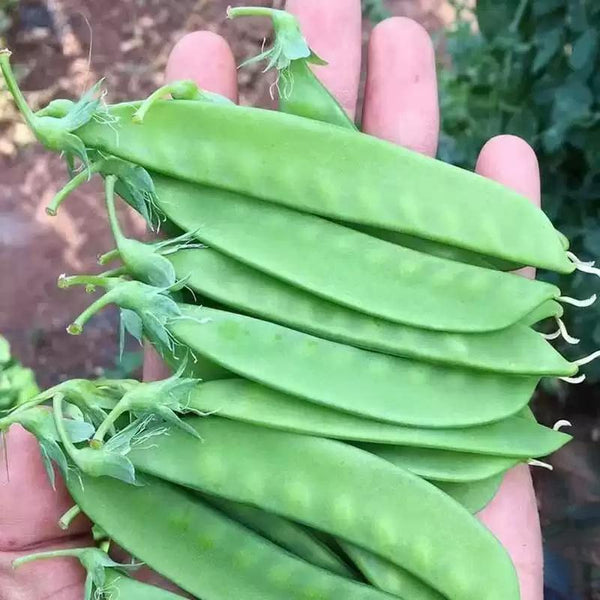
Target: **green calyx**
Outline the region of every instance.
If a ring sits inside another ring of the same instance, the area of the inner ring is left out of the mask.
[[[275,35],[275,40],[273,46],[256,56],[245,61],[241,66],[245,66],[264,60],[268,61],[264,71],[276,68],[283,76],[293,61],[302,60],[308,63],[325,66],[327,62],[320,58],[309,46],[301,31],[299,23],[294,15],[282,10],[260,7],[230,7],[227,12],[228,18],[232,19],[249,16],[268,17],[272,19]]]
[[[88,181],[92,174],[100,173],[103,177],[115,176],[114,191],[120,196],[135,210],[142,215],[151,230],[158,230],[161,222],[164,218],[156,203],[156,193],[151,176],[143,167],[116,157],[97,157],[91,153],[92,160],[87,170],[76,174],[54,197],[47,207],[46,212],[51,216],[55,216],[60,206],[73,191]]]
[[[69,164],[73,163],[76,157],[86,169],[90,166],[87,151],[83,142],[74,132],[94,118],[107,120],[106,111],[102,108],[100,89],[103,81],[98,82],[82,95],[78,101],[72,102],[63,100],[55,101],[37,113],[33,113],[26,101],[18,85],[10,63],[10,51],[3,49],[0,53],[0,68],[8,88],[18,108],[32,131],[40,142],[49,149],[57,152],[64,153]]]
[[[121,308],[120,341],[122,353],[125,333],[129,333],[140,342],[144,334],[155,344],[172,352],[178,343],[169,332],[169,324],[175,319],[183,318],[179,305],[170,297],[169,292],[181,289],[185,282],[178,282],[169,288],[160,288],[151,286],[138,281],[132,281],[118,278],[91,276],[61,276],[58,287],[67,288],[73,285],[98,286],[106,288],[106,293],[95,301],[74,320],[67,330],[73,336],[81,333],[86,322],[95,314],[110,304],[115,304]]]
[[[185,359],[176,373],[164,380],[139,384],[126,393],[97,430],[91,442],[93,447],[100,448],[106,435],[124,413],[129,412],[138,419],[152,418],[154,422],[160,421],[177,427],[196,437],[200,435],[188,424],[179,418],[177,414],[193,413],[197,415],[204,414],[199,411],[190,407],[190,396],[192,391],[201,382],[197,379],[181,377],[187,366]]]
[[[80,471],[94,477],[106,476],[115,478],[129,484],[137,484],[135,470],[133,465],[127,456],[133,447],[146,441],[149,437],[163,433],[165,429],[158,429],[150,426],[150,419],[136,421],[117,433],[105,444],[100,448],[89,446],[78,448],[69,437],[63,417],[63,395],[56,395],[53,400],[53,411],[56,428],[63,449],[76,468]]]
[[[192,248],[205,247],[201,244],[193,243],[195,233],[189,232],[174,239],[169,239],[153,244],[146,244],[135,239],[127,238],[122,232],[116,212],[114,194],[115,190],[116,176],[111,175],[106,178],[105,186],[107,210],[111,229],[117,246],[116,253],[110,253],[106,255],[109,259],[119,257],[123,263],[124,267],[116,272],[123,272],[144,283],[161,288],[170,288],[176,285],[177,281],[176,273],[172,264],[165,256],[184,248]]]
[[[91,600],[95,598],[105,597],[105,593],[110,593],[106,588],[106,569],[114,569],[126,573],[140,567],[141,563],[124,564],[115,562],[103,550],[93,547],[87,548],[78,548],[58,550],[31,554],[13,561],[13,568],[16,569],[25,564],[35,561],[55,558],[68,557],[77,558],[86,571],[87,575],[84,590],[84,600]]]
[[[59,421],[53,416],[52,412],[41,406],[34,406],[25,410],[17,410],[0,420],[0,432],[7,430],[12,424],[19,424],[23,427],[37,439],[44,466],[53,489],[55,485],[55,475],[52,462],[56,463],[63,475],[66,476],[68,469],[67,461],[58,441],[66,440],[71,444],[80,443],[90,439],[94,432],[94,427],[85,421],[74,419],[63,419],[61,414]],[[59,422],[63,433],[62,437],[59,430]]]

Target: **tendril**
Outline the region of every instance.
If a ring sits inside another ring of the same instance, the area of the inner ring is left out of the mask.
[[[573,252],[567,251],[566,255],[571,261],[575,266],[576,270],[587,273],[593,274],[600,277],[600,269],[595,267],[595,261],[588,261],[588,262],[580,260]]]
[[[581,300],[573,298],[566,296],[562,296],[558,298],[558,301],[578,307],[588,307],[594,304],[597,299],[597,295],[593,293],[593,295],[586,299]]]

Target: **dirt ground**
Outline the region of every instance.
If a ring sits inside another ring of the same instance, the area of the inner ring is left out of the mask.
[[[60,273],[96,272],[96,255],[112,247],[97,180],[74,194],[55,218],[48,218],[43,207],[66,180],[66,171],[60,158],[49,153],[31,141],[30,135],[6,98],[0,105],[0,279],[3,285],[0,300],[0,331],[10,340],[15,354],[27,365],[34,368],[42,385],[49,385],[69,377],[94,375],[116,365],[116,312],[108,310],[93,319],[83,335],[75,339],[65,332],[65,327],[90,299],[80,290],[59,291],[55,280]],[[116,2],[95,2],[91,0],[21,0],[21,18],[7,35],[28,101],[37,109],[53,98],[78,96],[87,85],[105,76],[110,102],[142,97],[160,84],[169,49],[186,32],[201,29],[215,30],[229,39],[238,60],[256,54],[269,30],[254,21],[251,25],[226,21],[225,12],[231,0],[120,0]],[[432,30],[437,29],[449,12],[441,0],[399,0],[389,3],[393,13],[416,18]],[[269,105],[268,83],[256,68],[239,71],[242,104]],[[141,225],[134,217],[125,214],[127,228],[141,234]],[[262,3],[282,7],[283,0]]]

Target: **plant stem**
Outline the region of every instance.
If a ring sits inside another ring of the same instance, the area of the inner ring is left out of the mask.
[[[112,250],[103,254],[98,257],[98,262],[101,266],[120,258],[120,251],[116,248]]]
[[[59,526],[62,530],[67,530],[70,526],[72,522],[75,518],[81,514],[81,510],[78,505],[74,505],[60,518],[58,522]]]
[[[101,171],[105,163],[106,162],[102,159],[90,164],[88,169],[86,169],[74,176],[53,198],[46,208],[46,213],[51,216],[55,216],[62,202],[77,188],[88,181],[92,175]]]
[[[77,276],[60,276],[58,282],[58,287],[65,289],[77,285],[85,285],[98,286],[109,289],[119,282],[111,279],[107,277],[99,276],[75,275]]]
[[[113,175],[106,176],[105,185],[105,192],[108,217],[112,233],[118,248],[120,247],[125,238],[120,227],[116,213],[115,205],[114,190],[115,183],[117,178]]]
[[[90,445],[95,448],[99,448],[103,445],[104,439],[109,431],[114,425],[117,420],[128,408],[128,404],[125,395],[111,411],[105,419],[99,426],[90,442]]]
[[[69,438],[64,426],[62,404],[64,398],[62,394],[56,394],[53,399],[53,415],[56,429],[61,442],[67,451],[70,457],[74,459],[77,449]]]
[[[234,19],[238,17],[253,16],[273,17],[276,13],[277,14],[285,12],[277,9],[264,7],[229,7],[227,11],[227,18]]]
[[[33,132],[37,132],[36,118],[28,104],[19,87],[10,63],[11,52],[7,49],[2,49],[0,52],[0,69],[4,77],[7,86],[20,112]]]
[[[27,563],[42,559],[47,559],[63,557],[67,557],[80,558],[85,548],[74,548],[70,549],[65,549],[31,554],[17,559],[13,561],[12,565],[15,569]]]
[[[82,312],[67,328],[68,333],[72,335],[79,335],[82,331],[84,326],[91,317],[110,304],[114,303],[114,297],[113,290],[111,290],[95,301]]]

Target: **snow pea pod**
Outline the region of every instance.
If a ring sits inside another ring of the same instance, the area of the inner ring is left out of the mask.
[[[339,544],[369,582],[376,587],[395,596],[409,600],[447,600],[444,596],[424,583],[417,577],[411,574],[394,563],[381,557],[376,554],[357,545],[341,540]]]
[[[542,336],[525,325],[517,324],[505,329],[489,333],[469,334],[438,332],[407,326],[364,314],[329,301],[270,276],[212,249],[183,250],[168,256],[175,270],[178,279],[185,280],[188,286],[203,296],[245,313],[279,323],[323,338],[389,354],[439,363],[512,374],[568,376],[577,372],[577,366],[566,361]]]
[[[462,427],[498,421],[517,412],[527,405],[539,378],[534,376],[507,375],[414,361],[360,349],[319,338],[263,320],[211,308],[177,303],[163,290],[139,282],[91,276],[61,277],[59,284],[63,287],[80,284],[105,286],[109,290],[92,303],[67,329],[71,334],[80,335],[86,322],[97,312],[111,303],[118,304],[127,318],[124,327],[139,339],[143,335],[171,358],[185,358],[188,350],[193,358],[197,354],[238,375],[309,401],[384,421],[434,428]]]
[[[434,485],[464,506],[472,513],[476,513],[484,509],[495,496],[503,480],[505,473],[501,473],[484,480],[461,483],[434,481]]]
[[[272,111],[182,100],[156,101],[140,125],[131,120],[140,103],[125,103],[108,107],[108,114],[119,123],[110,127],[93,119],[75,132],[85,145],[176,178],[231,190],[335,219],[400,231],[523,264],[569,273],[576,268],[567,256],[553,226],[542,211],[518,194],[491,180],[364,134],[348,131],[340,127]],[[514,223],[519,223],[528,236],[515,235]],[[478,219],[462,219],[461,215],[480,214]]]
[[[487,479],[504,472],[519,463],[519,459],[511,457],[503,457],[444,450],[386,445],[369,445],[361,444],[360,447],[392,463],[426,479],[430,480],[462,483]]]
[[[496,423],[463,429],[427,429],[406,427],[369,419],[304,401],[299,398],[284,394],[244,379],[230,379],[221,381],[204,383],[194,388],[189,398],[190,408],[244,422],[286,431],[338,439],[429,448],[434,448],[525,459],[549,455],[567,443],[572,438],[567,434],[539,425],[533,420],[515,415]]]
[[[181,343],[202,356],[237,374],[272,388],[320,404],[384,421],[424,427],[463,427],[496,421],[514,414],[527,404],[539,378],[528,376],[511,376],[419,362],[351,347],[312,336],[268,322],[229,312],[189,305],[178,305],[184,318],[171,321],[168,331]]]
[[[282,432],[213,417],[193,418],[188,421],[198,432],[203,441],[176,431],[153,438],[153,448],[132,450],[130,457],[137,469],[195,489],[259,507],[344,539],[380,555],[419,577],[450,600],[519,600],[517,577],[510,559],[498,541],[465,509],[429,483],[367,452],[336,441]],[[473,570],[472,566],[474,558],[486,568]]]
[[[106,581],[105,596],[107,599],[138,600],[184,600],[183,596],[176,594],[154,586],[143,583],[109,569],[106,573]]]
[[[253,267],[334,302],[385,319],[427,329],[463,332],[491,331],[512,325],[544,302],[560,296],[560,290],[550,284],[435,257],[388,243],[324,219],[226,191],[202,187],[152,173],[159,207],[170,220],[205,243]]]
[[[336,553],[305,528],[287,519],[252,506],[230,501],[220,497],[203,494],[203,498],[207,503],[231,518],[295,555],[314,565],[321,567],[346,578],[355,579],[355,575],[352,571]]]
[[[312,597],[327,600],[384,600],[392,597],[371,587],[337,576],[294,557],[204,503],[198,498],[168,483],[147,475],[143,486],[135,487],[110,478],[81,476],[81,481],[76,477],[69,478],[69,491],[82,510],[120,545],[183,589],[206,600],[230,600],[237,597],[246,600],[304,600]]]

